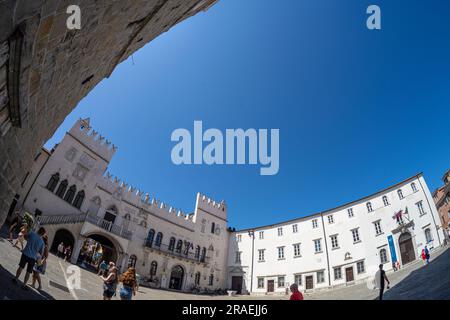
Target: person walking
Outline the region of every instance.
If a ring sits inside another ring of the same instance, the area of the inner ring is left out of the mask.
[[[22,272],[25,267],[27,267],[22,288],[25,290],[27,289],[27,283],[32,272],[35,264],[39,257],[39,255],[43,257],[45,244],[42,238],[46,233],[46,231],[42,226],[36,234],[33,230],[24,236],[27,241],[27,243],[23,251],[20,259],[19,266],[16,272],[16,276],[11,280],[15,283],[17,283]]]
[[[58,250],[58,255],[56,255],[60,258],[63,258],[64,252],[64,243],[62,242],[58,245],[57,252]]]
[[[22,219],[21,219],[19,211],[15,211],[15,216],[9,229],[9,232],[8,241],[12,243],[13,241],[13,239],[14,233],[19,234],[22,226]]]
[[[104,259],[100,264],[99,267],[98,275],[104,276],[106,273],[108,266],[108,265]]]
[[[422,249],[421,256],[421,258],[424,264],[426,264],[426,258],[425,249]]]
[[[26,236],[28,229],[28,227],[25,223],[20,229],[20,231],[18,237],[13,245],[13,246],[21,250],[19,251],[23,251],[24,249],[24,244],[25,234]],[[18,247],[18,243],[20,243],[20,248]]]
[[[110,262],[109,265],[109,271],[107,276],[100,276],[104,283],[103,286],[103,300],[111,300],[111,298],[115,295],[117,287],[118,276],[117,275],[117,269],[114,263],[115,262]]]
[[[301,292],[299,291],[298,287],[299,286],[295,283],[290,286],[290,290],[292,293],[291,297],[290,295],[290,300],[304,300],[304,298]]]
[[[430,253],[428,248],[427,247],[426,245],[424,249],[425,254],[425,258],[428,265],[430,258]]]
[[[382,300],[384,291],[385,289],[385,282],[388,282],[387,289],[389,289],[390,282],[389,281],[384,270],[383,269],[383,264],[380,264],[379,267],[379,289],[380,289],[379,300]]]
[[[120,290],[120,296],[121,300],[132,300],[132,296],[136,294],[137,282],[135,268],[131,267],[130,267],[120,278],[119,282],[122,282],[122,287]]]
[[[35,288],[35,284],[37,280],[38,286],[37,290],[39,291],[42,290],[42,286],[41,275],[45,274],[47,262],[48,254],[49,256],[48,238],[46,234],[42,236],[42,240],[44,241],[44,251],[42,256],[42,260],[40,264],[36,264],[33,269],[33,272],[32,287]]]

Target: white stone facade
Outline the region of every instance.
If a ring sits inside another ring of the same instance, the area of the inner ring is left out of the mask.
[[[331,210],[305,217],[273,225],[233,232],[230,238],[228,258],[228,286],[254,294],[285,293],[290,284],[297,282],[302,290],[312,290],[350,284],[371,279],[382,262],[385,270],[391,270],[394,254],[401,265],[419,259],[419,255],[426,244],[431,248],[442,245],[443,233],[439,225],[439,217],[431,195],[422,174],[418,175],[375,194]],[[407,208],[408,214],[402,215],[402,222],[393,217],[396,213]],[[388,238],[393,239],[390,246]]]
[[[86,238],[103,239],[112,247],[114,253],[112,257],[123,271],[132,261],[141,277],[150,277],[150,269],[154,266],[151,285],[162,288],[170,288],[172,269],[182,270],[182,280],[177,290],[189,291],[196,282],[199,287],[213,290],[226,287],[226,257],[228,249],[227,211],[225,202],[216,202],[201,194],[197,194],[194,212],[188,214],[132,187],[106,172],[108,165],[117,148],[103,138],[89,126],[89,120],[80,119],[64,137],[51,153],[43,149],[21,194],[22,209],[37,215],[40,222],[48,231],[50,244],[61,241],[56,232],[64,232],[66,237],[73,238],[73,247],[72,262],[76,262],[83,243]],[[170,247],[171,238],[175,239],[174,248]]]

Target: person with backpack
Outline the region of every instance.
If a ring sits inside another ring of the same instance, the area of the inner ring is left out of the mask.
[[[115,262],[110,262],[109,267],[109,272],[107,276],[100,276],[104,283],[103,286],[103,300],[111,300],[112,298],[116,293],[117,285],[118,281],[117,268],[114,263]]]
[[[44,242],[44,251],[39,264],[35,264],[33,271],[32,287],[34,288],[37,280],[38,286],[37,290],[39,291],[42,290],[42,284],[41,275],[45,274],[47,262],[47,259],[49,254],[48,239],[47,235],[43,235],[42,238]]]

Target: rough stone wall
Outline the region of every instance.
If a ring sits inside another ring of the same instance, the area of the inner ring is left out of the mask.
[[[11,201],[30,168],[34,157],[41,147],[61,124],[70,111],[103,79],[109,76],[118,64],[126,59],[134,52],[174,25],[193,15],[210,7],[217,0],[0,0],[0,226],[6,217]],[[81,12],[81,30],[70,30],[65,26],[69,15],[66,11],[69,5],[79,5]],[[23,31],[23,43],[19,52],[11,39],[18,28]],[[15,71],[12,56],[20,57],[20,67]],[[19,115],[19,120],[14,120],[14,112]]]

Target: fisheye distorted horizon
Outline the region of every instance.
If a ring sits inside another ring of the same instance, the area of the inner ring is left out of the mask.
[[[208,11],[181,23],[143,48],[117,67],[109,79],[102,81],[73,111],[45,146],[50,149],[79,118],[90,118],[92,127],[119,148],[110,165],[109,171],[131,185],[187,212],[193,209],[197,191],[219,200],[227,201],[229,225],[240,229],[279,222],[321,211],[355,200],[394,184],[422,171],[431,191],[441,184],[440,177],[450,166],[444,121],[450,117],[449,101],[450,45],[447,40],[450,22],[446,17],[450,3],[438,0],[434,7],[420,1],[399,2],[377,1],[382,11],[382,30],[368,30],[365,26],[368,1],[344,2],[328,0],[312,1],[285,0],[275,6],[271,2],[222,0]],[[279,172],[272,176],[260,176],[259,166],[239,165],[201,165],[177,166],[171,162],[171,133],[180,127],[193,131],[193,122],[202,120],[204,128],[217,128],[223,131],[229,128],[252,128],[279,129]]]

